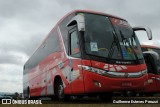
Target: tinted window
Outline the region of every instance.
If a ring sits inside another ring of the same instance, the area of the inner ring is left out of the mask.
[[[43,52],[47,54],[43,57],[46,57],[50,54],[54,52],[59,52],[60,50],[60,45],[58,35],[58,31],[54,31],[56,32],[51,33],[50,37],[47,39],[46,44],[44,49],[46,50]]]
[[[94,56],[109,58],[113,59],[134,61],[139,59],[143,59],[143,57],[142,53],[138,39],[134,34],[132,29],[128,23],[129,22],[124,21],[124,20],[112,18],[105,16],[93,14],[87,14],[86,12],[85,17],[85,30],[84,35],[85,45],[85,49],[86,53],[91,55]]]
[[[127,21],[115,18],[110,18],[112,23],[114,27],[119,40],[120,46],[122,51],[122,55],[124,60],[134,60],[143,59],[143,56],[139,41],[135,33],[134,33],[132,28]]]
[[[148,51],[153,51],[157,52],[160,57],[160,49],[152,48],[148,48]],[[156,61],[156,65],[158,70],[158,74],[160,74],[160,59]]]
[[[109,54],[109,52],[111,48],[113,45],[114,37],[113,39],[113,34],[112,34],[114,30],[112,26],[108,17],[104,16],[97,15],[91,14],[85,14],[85,33],[84,37],[85,41],[85,49],[87,54],[89,54],[97,56],[105,57],[107,58]],[[117,46],[115,45],[114,44],[115,50],[117,50]]]
[[[76,15],[74,14],[72,14],[68,16],[59,24],[61,25],[59,25],[62,36],[65,47],[66,51],[67,54],[68,52],[68,39],[69,41],[68,36],[68,32],[72,27],[73,26],[69,27],[66,26],[71,19]]]
[[[148,48],[150,47],[146,48],[148,47],[144,48],[143,46],[142,50],[143,52],[148,51],[153,51],[158,53],[160,57],[160,49],[156,48],[158,49],[154,48]],[[158,72],[156,73],[160,74],[160,59],[155,62],[158,70]],[[148,68],[149,70],[147,71],[151,70],[149,71],[153,72],[152,68],[148,65],[146,66],[150,68]],[[149,63],[146,62],[147,64],[150,63],[152,62],[150,61],[147,62]],[[146,59],[144,60],[146,61]]]
[[[55,52],[59,52],[60,50],[60,45],[58,35],[58,31],[56,30],[54,31],[53,31],[47,39],[45,43],[41,45],[38,49],[31,57],[25,65],[24,73],[30,70],[35,67],[43,60],[49,55]]]
[[[79,47],[78,42],[78,38],[77,31],[73,31],[70,35],[71,40],[70,38],[71,41],[70,44],[71,42],[71,47],[70,50],[71,48],[70,52],[72,56],[79,57],[80,55]]]

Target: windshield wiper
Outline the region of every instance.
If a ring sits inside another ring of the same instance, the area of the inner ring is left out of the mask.
[[[139,63],[140,63],[137,55],[135,51],[131,45],[130,45],[129,41],[125,38],[124,37],[123,33],[120,31],[120,35],[122,39],[122,43],[124,40],[126,40],[124,41],[128,43],[130,48],[133,52],[136,59],[136,62]],[[125,45],[125,47],[127,51],[127,47]],[[133,36],[132,35],[132,37],[133,37]]]
[[[113,38],[113,42],[112,43],[109,51],[108,58],[111,58],[115,49],[114,45],[115,46],[117,46],[118,51],[122,52],[121,51],[121,49],[122,48],[118,47],[118,40],[117,42],[118,39],[114,31],[112,31]],[[122,57],[123,57],[123,56],[122,55]]]

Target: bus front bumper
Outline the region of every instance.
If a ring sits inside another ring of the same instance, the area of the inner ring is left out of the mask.
[[[120,91],[118,92],[127,91],[141,91],[145,89],[147,85],[148,74],[146,74],[140,77],[136,78],[112,78],[104,76],[99,75],[95,73],[85,71],[84,77],[85,91],[87,93],[93,93],[110,92],[115,92]]]

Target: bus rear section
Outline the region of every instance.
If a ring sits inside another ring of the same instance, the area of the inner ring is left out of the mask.
[[[148,96],[152,96],[157,93],[160,93],[160,87],[159,89],[160,85],[160,59],[157,59],[152,56],[149,54],[144,56],[148,71],[147,74],[148,72],[148,84],[146,88],[143,92],[144,94]],[[141,45],[143,53],[144,52],[155,52],[159,55],[157,56],[160,56],[160,48],[155,46],[147,45]]]
[[[136,30],[145,30],[147,33],[150,40],[151,34],[146,28],[138,27],[132,28],[127,21],[121,18],[114,16],[102,13],[90,11],[78,10],[70,13],[60,20],[45,40],[26,63],[24,67],[24,92],[26,97],[47,96],[51,96],[60,100],[68,99],[69,95],[98,95],[103,100],[107,100],[111,98],[113,92],[117,91],[121,92],[128,91],[141,91],[145,89],[147,83],[148,77],[147,70],[142,53],[138,38],[134,32]]]

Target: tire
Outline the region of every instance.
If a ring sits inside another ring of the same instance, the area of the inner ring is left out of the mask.
[[[111,93],[103,93],[99,95],[99,98],[102,100],[100,101],[110,102],[112,100],[113,94]]]
[[[123,97],[128,97],[128,96],[127,92],[122,92]]]
[[[78,99],[83,99],[84,96],[77,96]]]
[[[136,97],[137,93],[133,91],[127,91],[122,93],[124,97]]]
[[[70,99],[69,96],[64,94],[64,87],[61,79],[60,81],[59,79],[58,85],[57,89],[58,87],[57,92],[57,96],[59,101],[64,101],[62,102],[67,101]]]
[[[131,97],[136,97],[137,95],[137,93],[135,92],[130,92],[128,96]]]

